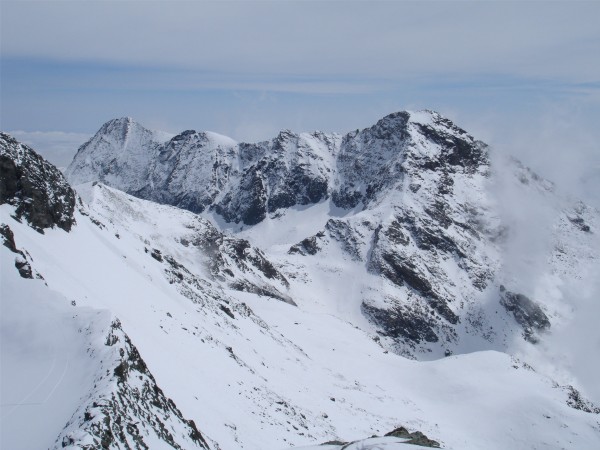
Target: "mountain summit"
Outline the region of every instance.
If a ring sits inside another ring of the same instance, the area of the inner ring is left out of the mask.
[[[403,112],[388,115],[369,128],[341,136],[334,133],[294,133],[286,129],[272,140],[253,144],[239,143],[215,133],[186,131],[165,141],[164,136],[146,129],[128,118],[113,120],[103,125],[93,138],[80,148],[66,173],[72,184],[99,181],[139,197],[184,208],[194,212],[213,210],[227,221],[252,225],[259,223],[270,213],[297,205],[307,205],[331,198],[336,206],[343,208],[367,207],[400,182],[404,171],[403,163],[408,160],[416,167],[431,170],[444,166],[450,171],[475,172],[488,163],[485,146],[435,112],[422,111],[417,113]]]

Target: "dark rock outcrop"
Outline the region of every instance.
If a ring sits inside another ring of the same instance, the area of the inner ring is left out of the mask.
[[[9,249],[12,253],[17,253],[21,252],[17,249],[14,239],[14,234],[8,225],[4,224],[0,224],[0,235],[2,238],[2,244]]]
[[[209,450],[210,446],[193,421],[185,419],[173,401],[165,396],[136,348],[121,328],[119,321],[114,321],[106,338],[105,346],[112,348],[114,367],[95,380],[94,389],[86,401],[74,415],[58,438],[57,446],[90,449],[148,449],[157,439],[170,447],[180,450],[194,448]]]
[[[546,330],[550,327],[550,321],[540,306],[535,302],[524,295],[511,292],[501,285],[500,288],[500,302],[507,311],[511,312],[517,323],[522,326],[524,331],[523,335],[525,339],[533,343],[538,342],[537,333]]]
[[[396,339],[401,338],[413,343],[430,342],[437,342],[439,339],[435,331],[436,325],[434,319],[419,312],[412,311],[405,306],[399,305],[389,308],[376,307],[364,302],[361,306],[362,312],[374,323],[380,327],[386,335]]]
[[[4,224],[0,224],[0,237],[4,246],[17,255],[15,259],[15,267],[18,271],[21,277],[29,279],[33,279],[34,277],[33,270],[29,261],[29,256],[23,251],[17,248],[14,239],[14,234],[8,225]],[[36,278],[42,278],[40,274],[36,274]]]
[[[402,439],[401,443],[431,448],[440,448],[440,443],[434,440],[430,439],[420,431],[410,432],[405,427],[400,427],[388,433],[383,437],[398,438]],[[343,450],[349,448],[379,449],[388,446],[385,444],[374,444],[368,440],[380,437],[374,434],[371,438],[349,442],[338,440],[338,439],[325,442],[319,445],[326,446],[339,446],[339,450]],[[389,442],[390,444],[398,442],[394,440]]]
[[[0,133],[0,204],[8,203],[16,207],[14,216],[19,220],[25,219],[35,230],[42,232],[46,228],[50,228],[56,226],[68,232],[75,222],[74,213],[76,196],[60,171],[54,166],[45,160],[31,148],[19,142],[5,133]]]
[[[319,234],[304,239],[300,242],[290,247],[288,254],[316,255],[320,248],[317,241],[319,237],[323,237],[324,233],[320,232]]]
[[[198,219],[195,223],[190,225],[191,232],[182,244],[186,246],[191,245],[198,248],[206,258],[205,262],[212,278],[224,282],[232,289],[244,292],[249,292],[272,297],[295,306],[294,302],[285,292],[289,287],[289,282],[276,266],[270,261],[261,250],[251,245],[249,241],[232,237],[222,233],[206,220]],[[162,255],[163,259],[172,264],[171,256]],[[158,257],[152,254],[155,259]]]
[[[569,221],[572,223],[582,231],[585,232],[589,232],[591,231],[589,225],[587,225],[582,217],[577,216],[575,217],[568,217]]]
[[[424,434],[420,431],[410,432],[404,427],[400,427],[386,434],[385,436],[391,436],[395,437],[408,439],[407,444],[417,445],[420,446],[434,448],[440,448],[440,444],[437,441],[430,439]]]
[[[600,414],[600,408],[593,403],[582,396],[580,392],[571,385],[569,385],[563,388],[567,391],[568,396],[567,400],[567,404],[574,409],[589,413],[596,414]]]
[[[372,256],[370,263],[370,270],[379,273],[398,286],[406,286],[420,296],[447,321],[452,324],[458,323],[459,319],[457,315],[448,307],[448,300],[435,290],[431,282],[431,275],[424,273],[410,257],[402,253],[401,248],[387,245],[378,247]],[[398,229],[389,233],[398,235]]]

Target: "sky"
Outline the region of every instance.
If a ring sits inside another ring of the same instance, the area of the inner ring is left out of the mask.
[[[369,126],[388,113],[401,110],[434,109],[502,152],[514,154],[537,170],[580,195],[592,199],[600,189],[600,33],[600,1],[396,1],[261,1],[222,2],[185,1],[0,1],[1,41],[1,90],[0,129],[17,134],[58,165],[67,165],[73,151],[109,119],[128,115],[149,128],[175,132],[190,129],[214,131],[244,142],[269,139],[282,129],[344,132]]]

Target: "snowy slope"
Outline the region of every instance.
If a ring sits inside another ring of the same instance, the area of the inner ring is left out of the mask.
[[[106,317],[100,317],[88,310],[75,311],[63,296],[46,288],[42,281],[22,280],[14,267],[13,254],[3,247],[1,254],[2,259],[1,312],[2,368],[1,372],[2,424],[1,448],[47,448],[53,443],[80,403],[80,398],[86,394],[93,380],[93,374],[99,370],[99,362],[86,354],[86,338],[77,331],[90,323],[107,321]],[[29,432],[28,427],[36,426],[36,433]]]
[[[2,428],[1,448],[19,449],[54,448],[119,448],[127,444],[133,449],[146,445],[152,448],[210,448],[193,423],[186,420],[172,402],[164,396],[136,349],[121,328],[119,321],[112,319],[109,311],[76,306],[58,292],[50,289],[42,279],[27,279],[14,268],[14,253],[3,246],[2,253],[1,317],[2,363],[1,368]]]
[[[200,250],[178,242],[193,216],[179,210],[145,202],[98,185],[86,193],[91,205],[86,216],[76,212],[77,226],[69,233],[54,228],[42,235],[9,217],[10,211],[3,207],[3,220],[13,230],[19,247],[26,249],[36,270],[43,275],[49,287],[77,302],[76,310],[86,307],[107,308],[117,316],[167,396],[173,399],[185,417],[193,419],[203,433],[224,448],[275,449],[335,439],[348,441],[386,432],[401,424],[422,431],[448,448],[491,448],[489,442],[497,442],[497,448],[556,448],[576,441],[583,448],[591,448],[598,443],[597,416],[568,407],[569,392],[506,355],[494,352],[473,353],[426,363],[414,362],[385,351],[371,335],[330,314],[303,310],[269,297],[221,289],[218,284],[203,277],[194,278],[179,266],[176,271],[185,278],[181,284],[166,256],[171,256],[183,265],[203,264]],[[162,262],[143,249],[161,249]],[[3,270],[18,271],[4,263]],[[129,228],[120,228],[125,219]]]

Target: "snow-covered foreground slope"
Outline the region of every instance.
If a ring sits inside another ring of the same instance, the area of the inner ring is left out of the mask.
[[[2,274],[1,296],[1,314],[2,364],[1,368],[2,428],[1,447],[8,449],[74,448],[120,448],[126,446],[146,445],[150,448],[209,448],[193,423],[187,421],[157,386],[136,350],[122,330],[119,322],[112,319],[109,311],[74,307],[62,295],[50,289],[40,280],[22,279],[16,270],[7,271]],[[11,267],[13,263],[10,252],[2,251],[2,267]]]
[[[224,449],[279,449],[340,439],[347,442],[377,434],[382,435],[401,425],[423,432],[446,448],[462,449],[499,448],[595,448],[600,442],[598,416],[567,406],[572,392],[505,353],[485,351],[453,356],[436,361],[420,362],[406,359],[381,347],[374,328],[358,327],[333,312],[330,306],[319,308],[307,292],[296,297],[298,307],[271,296],[231,289],[225,269],[258,285],[267,276],[250,259],[234,258],[236,251],[213,254],[202,237],[212,233],[209,225],[191,213],[141,200],[98,184],[79,188],[88,205],[79,207],[70,233],[55,227],[40,233],[11,217],[14,206],[2,205],[2,221],[12,230],[16,247],[25,252],[33,270],[43,276],[45,281],[20,279],[11,261],[18,256],[3,246],[2,277],[12,295],[2,295],[2,332],[27,315],[27,309],[37,309],[43,294],[35,294],[36,303],[22,302],[19,291],[29,298],[29,288],[49,293],[42,300],[57,311],[51,320],[69,322],[56,337],[61,361],[71,359],[65,380],[76,380],[70,396],[61,401],[63,415],[56,414],[54,428],[48,427],[46,446],[52,446],[60,427],[83,394],[93,389],[89,382],[99,373],[97,359],[86,354],[87,339],[98,339],[105,331],[87,336],[77,330],[97,316],[98,330],[106,330],[112,316],[117,317],[165,396],[172,399],[186,419],[192,419],[202,434]],[[33,448],[15,434],[34,417],[23,412],[16,424],[8,428],[3,405],[3,439],[19,448]],[[2,344],[3,390],[14,392],[21,382],[3,375],[6,366],[14,374],[22,373],[10,355],[15,352]],[[45,371],[44,348],[21,358],[21,364],[36,364],[37,371]],[[28,345],[29,336],[20,334],[13,345]],[[137,377],[131,377],[126,384],[134,391]],[[244,248],[242,254],[256,256],[255,250]],[[72,386],[58,383],[57,391]],[[62,435],[75,431],[71,424]],[[37,420],[46,419],[41,408]]]
[[[2,406],[2,448],[45,448],[54,442],[75,410],[80,406],[80,398],[86,394],[93,381],[93,374],[99,370],[99,361],[89,357],[86,352],[87,336],[77,330],[88,328],[90,323],[109,323],[108,312],[99,315],[89,310],[72,308],[65,298],[45,287],[42,281],[24,280],[14,268],[14,255],[4,248],[0,255],[2,259],[1,312],[0,316],[2,349],[1,390]],[[36,428],[35,434],[30,432],[30,428]]]

